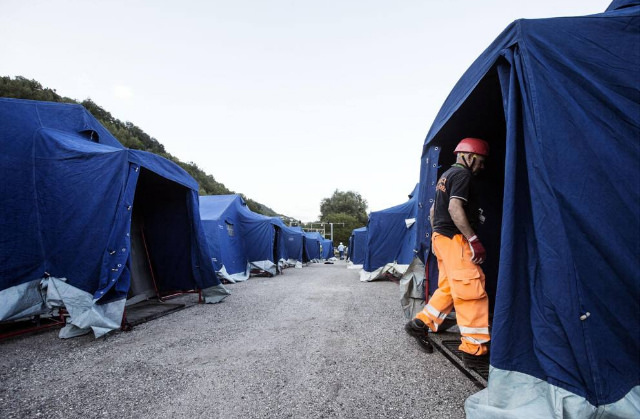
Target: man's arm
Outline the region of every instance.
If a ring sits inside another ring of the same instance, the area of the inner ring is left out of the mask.
[[[465,213],[462,199],[452,198],[450,200],[448,210],[455,225],[468,240],[472,254],[471,257],[472,262],[476,264],[482,264],[486,256],[486,251],[470,225]]]
[[[466,215],[464,208],[464,201],[460,199],[456,198],[452,198],[449,203],[448,210],[452,220],[456,226],[465,237],[469,238],[475,235],[475,233],[471,227]]]

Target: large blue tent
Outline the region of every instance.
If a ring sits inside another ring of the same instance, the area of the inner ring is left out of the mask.
[[[321,252],[321,248],[323,237],[319,232],[304,232],[304,254],[305,259],[304,262],[315,262],[319,261],[322,257]]]
[[[322,242],[322,259],[328,260],[329,259],[336,256],[334,254],[333,241],[329,239],[323,239]]]
[[[245,247],[245,251],[247,255],[252,273],[259,274],[276,275],[278,272],[278,250],[277,231],[275,226],[271,217],[266,216],[252,212],[249,208],[245,205],[240,213],[241,232]]]
[[[302,268],[303,252],[303,234],[301,230],[298,230],[288,226],[278,217],[271,217],[272,225],[276,226],[278,248],[277,252],[279,264],[280,267],[291,267]]]
[[[413,190],[408,196],[409,200],[393,207],[370,213],[367,228],[367,244],[361,280],[366,281],[374,280],[389,274],[396,276],[400,276],[415,257],[416,229],[414,224],[416,219],[418,198],[417,194],[419,185],[416,185]]]
[[[363,265],[365,260],[365,256],[367,252],[367,226],[359,228],[353,230],[349,240],[348,258],[353,265]]]
[[[492,147],[485,174],[478,180],[481,204],[486,221],[477,231],[488,252],[484,266],[493,312],[489,387],[466,400],[467,417],[640,417],[640,249],[637,237],[640,229],[640,7],[639,1],[614,1],[605,13],[588,16],[514,21],[466,71],[443,105],[425,140],[421,163],[418,227],[420,255],[428,266],[429,277],[437,279],[436,265],[430,256],[430,228],[427,219],[439,174],[454,162],[453,149],[461,138],[469,136],[487,139]]]
[[[243,281],[249,278],[250,268],[248,257],[246,253],[244,241],[241,235],[240,212],[245,210],[246,206],[241,196],[237,195],[200,196],[200,214],[205,234],[215,270],[219,277],[231,282]]]
[[[273,218],[252,212],[248,207],[240,195],[215,195],[200,197],[202,203],[201,216],[204,221],[205,230],[212,254],[214,264],[219,275],[228,280],[234,281],[247,279],[251,273],[275,275],[278,271],[277,263],[286,250],[282,241],[278,239],[281,228],[277,220]]]
[[[71,316],[60,336],[68,337],[92,331],[99,336],[120,326],[127,297],[136,298],[176,291],[199,289],[204,291],[205,301],[219,302],[228,294],[216,276],[211,266],[198,211],[198,185],[186,172],[170,161],[146,152],[125,149],[83,106],[0,98],[0,143],[3,151],[0,157],[0,171],[3,181],[0,197],[0,320],[11,320],[48,312],[53,307],[64,306]]]

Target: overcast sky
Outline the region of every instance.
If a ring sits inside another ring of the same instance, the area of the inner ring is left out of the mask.
[[[403,203],[418,180],[420,155],[425,136],[445,98],[472,61],[515,19],[581,15],[603,12],[609,4],[609,0],[321,0],[214,0],[146,1],[125,0],[0,0],[0,75],[32,78],[62,95],[79,100],[90,98],[117,118],[134,123],[165,146],[166,150],[183,161],[192,161],[230,189],[266,205],[280,213],[306,221],[315,221],[319,215],[319,203],[336,189],[357,191],[367,200],[370,212]]]

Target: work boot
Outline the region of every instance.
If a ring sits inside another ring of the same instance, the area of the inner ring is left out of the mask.
[[[416,318],[412,320],[405,324],[405,330],[408,334],[416,339],[423,350],[428,353],[433,353],[433,347],[428,336],[429,329],[422,320]]]

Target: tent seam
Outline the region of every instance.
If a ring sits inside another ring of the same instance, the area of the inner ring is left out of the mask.
[[[42,129],[44,128],[40,114],[38,104],[35,108],[36,113],[40,127],[34,132],[32,139],[32,145],[31,155],[32,161],[32,182],[34,194],[35,208],[38,232],[37,233],[40,250],[43,261],[43,265],[45,273],[49,269],[48,264],[48,260],[43,243],[42,232],[42,225],[36,180],[36,139]]]

